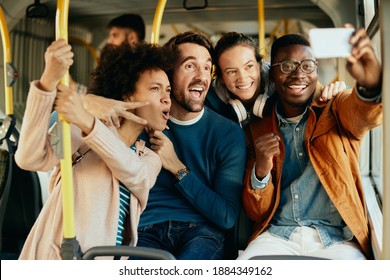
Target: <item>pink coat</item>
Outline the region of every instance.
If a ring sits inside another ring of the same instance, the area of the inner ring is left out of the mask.
[[[137,242],[137,228],[140,215],[146,206],[150,189],[154,184],[162,166],[160,158],[152,151],[145,147],[143,157],[133,151],[118,138],[115,128],[108,128],[96,118],[93,130],[89,135],[83,136],[80,129],[71,124],[72,138],[72,153],[76,152],[84,143],[91,148],[84,158],[73,167],[73,181],[75,228],[76,236],[83,252],[94,246],[100,246],[115,245],[119,213],[119,181],[131,191],[130,206],[130,219],[131,245],[135,246]],[[31,85],[23,121],[18,148],[15,156],[17,164],[23,169],[38,171],[48,171],[52,169],[49,186],[49,196],[24,245],[20,259],[61,259],[60,251],[63,235],[62,202],[60,171],[60,160],[50,145],[48,130],[50,115],[55,98],[55,92],[45,92],[38,89],[34,80]]]

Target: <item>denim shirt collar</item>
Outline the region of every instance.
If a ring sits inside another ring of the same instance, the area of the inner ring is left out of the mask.
[[[304,142],[304,136],[307,122],[310,111],[308,105],[299,121],[293,122],[282,116],[281,112],[280,103],[278,103],[275,111],[278,120],[279,128],[286,150],[282,171],[280,203],[269,228],[269,232],[287,240],[298,226],[308,226],[316,229],[325,247],[330,246],[335,243],[350,240],[353,236],[351,232],[344,222],[321,184],[315,171],[310,161]]]

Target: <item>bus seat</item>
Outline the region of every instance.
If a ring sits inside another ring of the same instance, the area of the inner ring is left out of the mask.
[[[232,228],[230,229],[225,232],[225,246],[224,259],[227,260],[232,260],[237,258],[238,254],[237,234],[238,230],[238,226],[237,224]]]
[[[239,250],[243,250],[247,247],[249,239],[253,233],[254,226],[254,222],[251,220],[249,218],[245,212],[244,209],[241,209],[240,217],[239,221],[238,230],[238,248]]]
[[[231,260],[232,259],[236,259],[238,256],[240,251],[245,249],[248,241],[253,231],[253,223],[248,217],[245,212],[243,208],[241,208],[239,218],[235,226],[231,229],[226,232],[225,237],[226,243],[225,259]]]
[[[38,175],[34,172],[23,170],[18,167],[13,160],[12,180],[11,187],[4,215],[2,231],[2,252],[6,253],[10,256],[18,257],[24,244],[24,242],[40,212],[42,206],[42,202],[40,186]]]
[[[118,257],[123,256],[132,257],[150,260],[174,260],[176,259],[170,252],[158,249],[142,247],[118,246],[96,246],[98,247],[93,247],[86,251],[83,256],[83,260],[92,260],[100,256],[114,256]]]
[[[22,169],[18,167],[14,159],[14,154],[16,150],[19,133],[14,126],[10,126],[10,131],[5,138],[1,138],[1,161],[0,165],[1,169],[0,175],[1,179],[0,185],[1,187],[0,210],[0,259],[17,259],[20,253],[26,239],[42,207],[42,201],[40,181],[36,172],[28,171]]]

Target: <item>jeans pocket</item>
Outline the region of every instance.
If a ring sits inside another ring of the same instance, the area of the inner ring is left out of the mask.
[[[151,229],[152,229],[154,225],[152,223],[151,225],[143,226],[145,227],[140,227],[138,228],[138,232],[146,232]]]

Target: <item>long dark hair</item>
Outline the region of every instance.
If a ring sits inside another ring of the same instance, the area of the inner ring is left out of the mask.
[[[223,35],[218,41],[215,47],[215,55],[216,61],[215,59],[216,76],[221,79],[222,74],[221,69],[219,65],[219,59],[222,54],[226,51],[238,45],[246,46],[253,49],[255,56],[257,62],[261,64],[263,58],[259,52],[257,44],[255,40],[248,36],[241,33],[235,32],[228,32]]]

